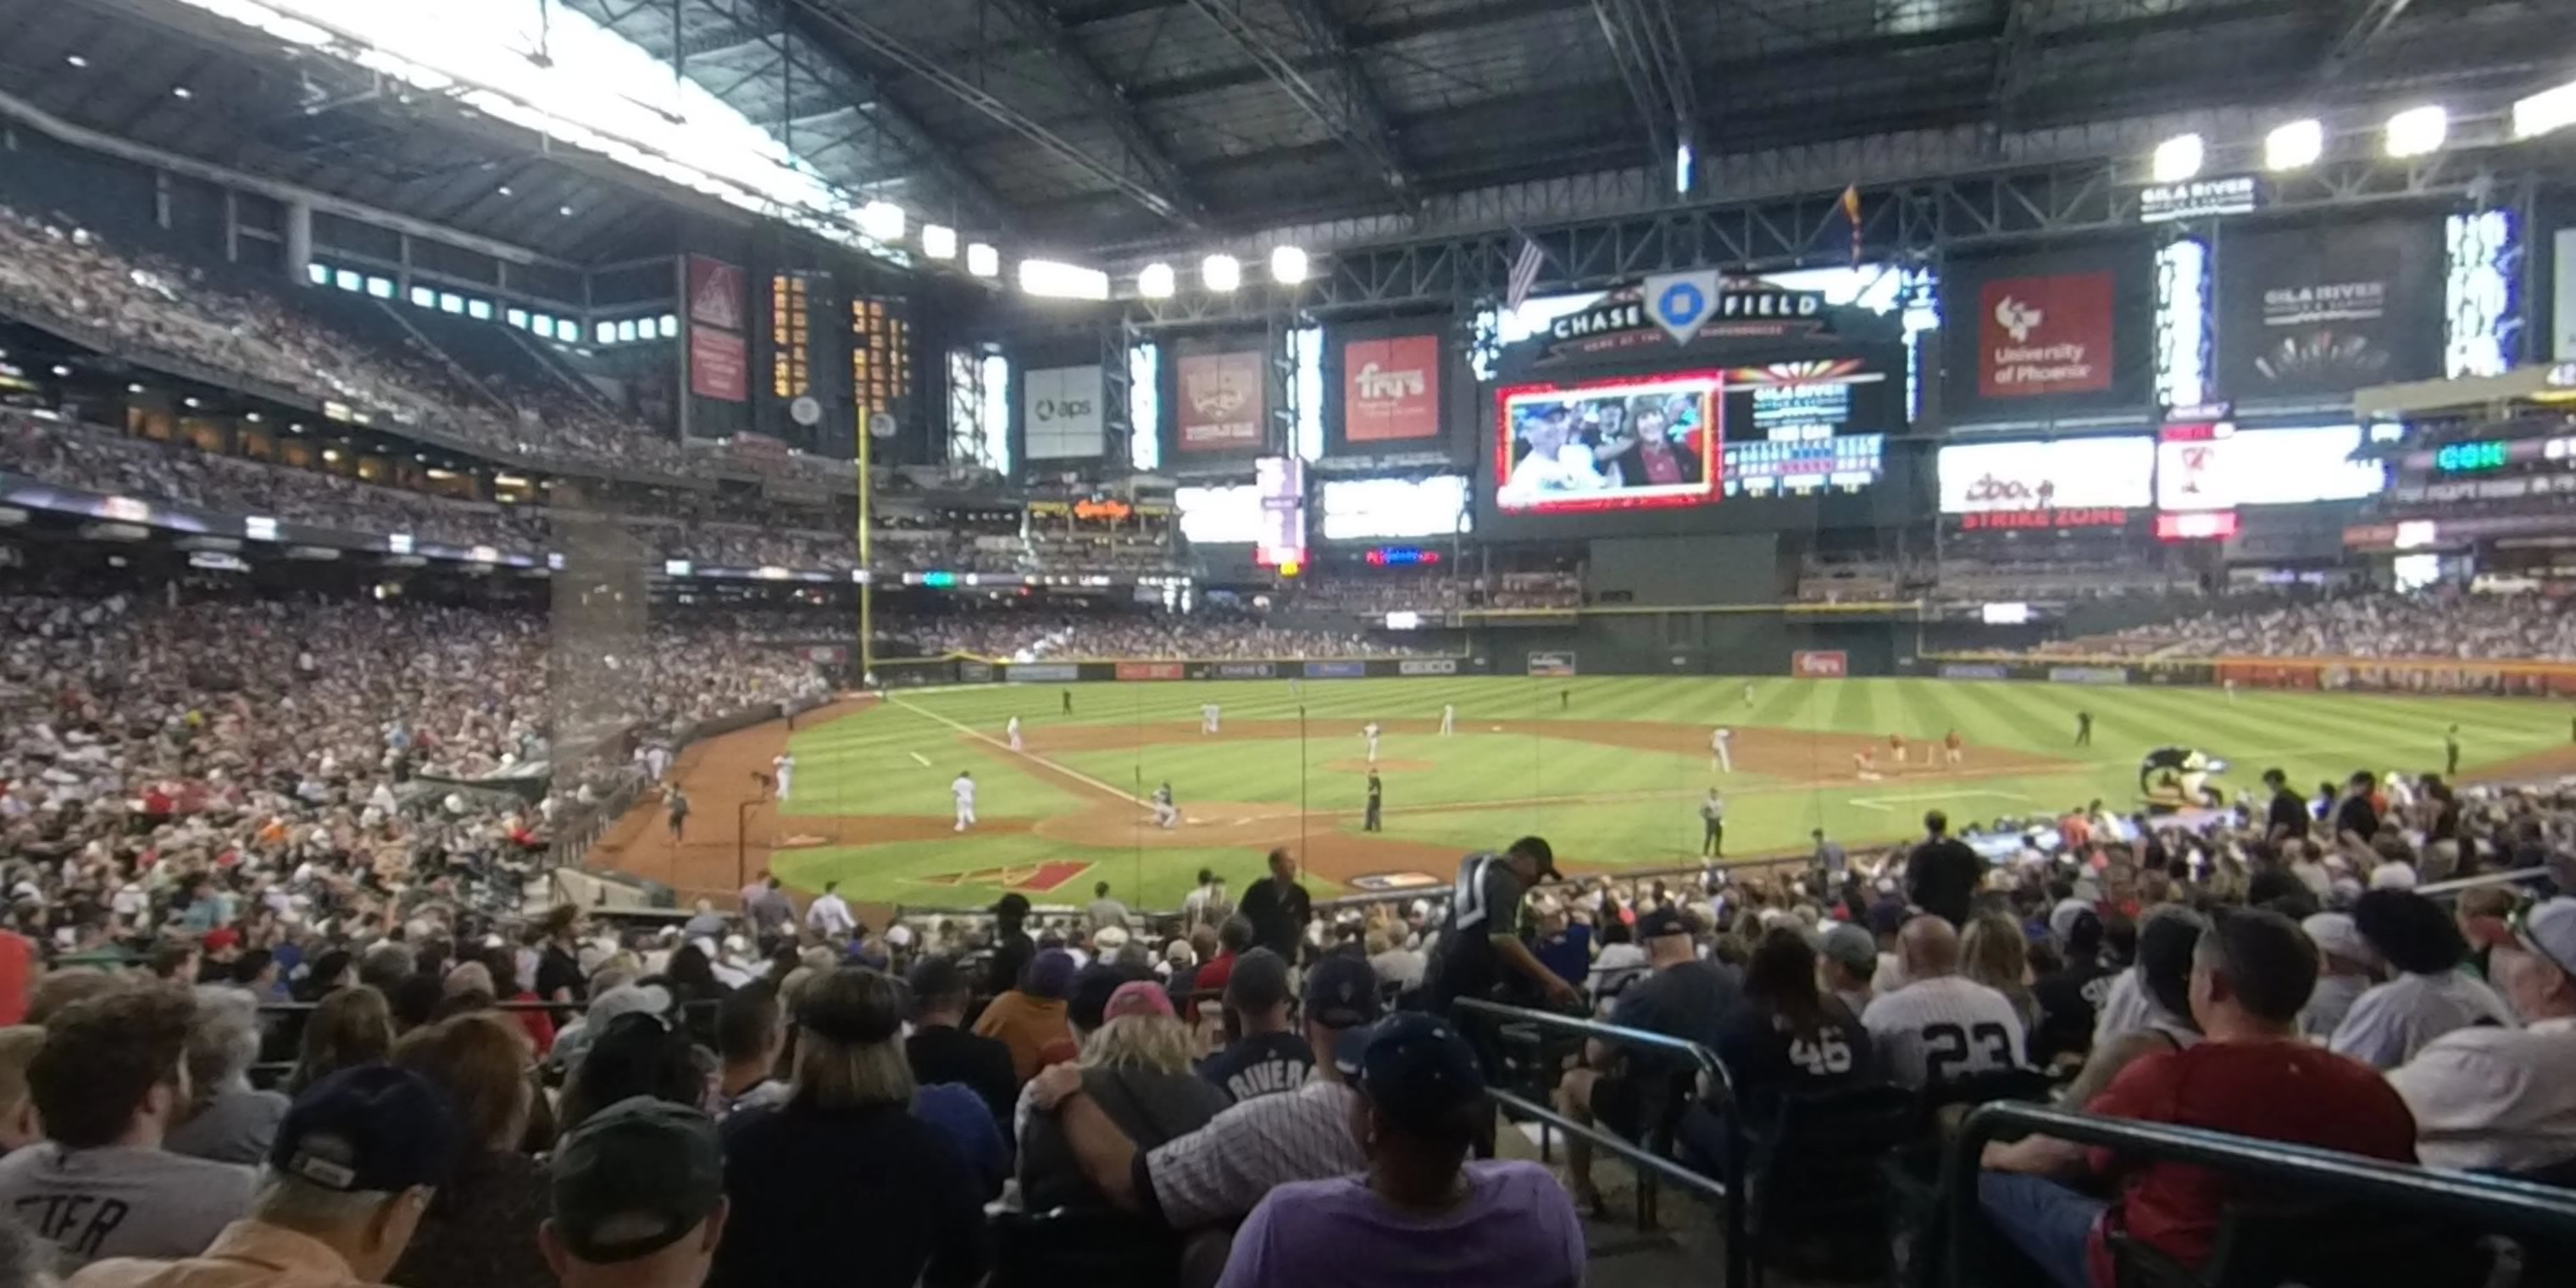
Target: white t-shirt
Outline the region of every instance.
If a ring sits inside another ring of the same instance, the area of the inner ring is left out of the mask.
[[[2483,1024],[2511,1029],[2518,1023],[2505,1001],[2488,985],[2463,973],[2452,971],[2429,975],[2405,974],[2365,991],[2354,1003],[2328,1044],[2332,1050],[2386,1071],[2408,1062],[2435,1039],[2453,1031]]]
[[[972,805],[975,794],[975,787],[972,779],[962,776],[952,781],[952,794],[960,805]]]
[[[1950,975],[1915,981],[1873,1000],[1860,1018],[1894,1083],[1914,1089],[1975,1074],[2006,1071],[2023,1066],[2025,1030],[2011,1003],[1999,991],[1960,976]]]
[[[2541,1020],[2521,1030],[2493,1027],[2459,1028],[2429,1042],[2411,1061],[2387,1073],[2388,1081],[2406,1101],[2417,1123],[2419,1158],[2427,1166],[2461,1169],[2530,1170],[2576,1159],[2576,1079],[2567,1076],[2576,1066],[2576,1017]]]

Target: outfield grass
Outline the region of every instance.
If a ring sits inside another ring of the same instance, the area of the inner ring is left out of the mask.
[[[1816,826],[1853,845],[1908,836],[1925,808],[1943,807],[1960,820],[2135,798],[2137,757],[2152,747],[2181,742],[2232,762],[2222,787],[2254,787],[2261,770],[2276,765],[2307,786],[2359,769],[2440,770],[2444,729],[2461,725],[2466,770],[2563,744],[2569,711],[2547,701],[2269,692],[2072,686],[1917,679],[1755,680],[1749,707],[1743,678],[1604,677],[1563,680],[1463,677],[1305,682],[1142,683],[1074,686],[1075,715],[1060,716],[1057,686],[1004,686],[917,693],[795,735],[798,815],[948,815],[950,778],[968,768],[980,783],[978,811],[987,820],[1058,818],[1171,781],[1182,803],[1305,804],[1320,829],[1356,830],[1362,780],[1343,765],[1361,758],[1364,722],[1435,719],[1444,703],[1458,707],[1458,736],[1390,732],[1384,739],[1388,837],[1462,851],[1537,830],[1569,858],[1599,866],[1660,864],[1697,852],[1696,794],[1715,781],[1728,793],[1730,855],[1801,848]],[[1202,865],[1247,881],[1259,873],[1259,846],[1136,849],[1069,845],[1020,832],[781,853],[778,870],[807,889],[836,877],[855,898],[923,904],[980,904],[1001,892],[997,880],[954,883],[955,874],[1071,859],[1099,865],[1081,880],[1110,879],[1131,902],[1172,907]],[[2064,764],[1963,782],[1856,781],[1845,757],[1717,777],[1700,750],[1647,751],[1549,734],[1565,720],[1662,722],[1688,726],[1687,749],[1713,724],[1737,726],[1741,751],[1775,730],[1906,737],[1921,745],[1954,728],[1972,746],[2062,757]],[[1049,755],[1091,786],[1031,767],[966,733],[996,737],[1015,713],[1035,742],[1057,725],[1083,724],[1092,743],[1150,724],[1132,743]],[[1227,723],[1304,720],[1304,738],[1171,738],[1170,725],[1195,722],[1203,702],[1221,704]],[[2095,714],[2093,746],[2072,746],[2078,710]],[[1079,903],[1070,885],[1052,898]]]

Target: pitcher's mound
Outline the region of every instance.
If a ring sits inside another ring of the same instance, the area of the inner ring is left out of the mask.
[[[1327,771],[1365,776],[1373,767],[1382,774],[1426,771],[1435,767],[1433,762],[1415,759],[1382,759],[1372,764],[1361,757],[1330,761],[1322,766]]]

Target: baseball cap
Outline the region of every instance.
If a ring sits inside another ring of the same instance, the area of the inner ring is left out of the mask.
[[[1224,1003],[1239,1010],[1265,1011],[1294,997],[1286,962],[1276,952],[1266,949],[1254,949],[1237,958],[1224,990]]]
[[[1344,1037],[1335,1047],[1335,1067],[1365,1095],[1383,1118],[1401,1129],[1440,1134],[1458,1109],[1481,1099],[1486,1087],[1472,1048],[1445,1020],[1422,1012],[1398,1012]]]
[[[2517,944],[2545,959],[2562,973],[2576,977],[2576,899],[2562,896],[2538,902],[2512,917],[2511,927]]]
[[[1875,972],[1878,962],[1877,942],[1869,931],[1855,924],[1842,922],[1833,924],[1823,932],[1820,949],[1822,955],[1866,977]]]
[[[1135,1015],[1175,1017],[1176,1013],[1167,992],[1158,982],[1137,980],[1121,984],[1111,995],[1104,1009],[1104,1022]]]
[[[584,1120],[557,1143],[551,1164],[553,1220],[565,1246],[579,1261],[611,1265],[647,1256],[673,1244],[697,1227],[723,1200],[723,1165],[717,1130],[711,1118],[692,1108],[641,1094],[612,1104]]]
[[[1536,860],[1537,868],[1534,879],[1565,879],[1554,863],[1552,847],[1545,839],[1533,835],[1520,838],[1507,847],[1507,854],[1514,852],[1525,854]]]
[[[1348,1029],[1377,1021],[1381,1012],[1375,973],[1364,958],[1343,954],[1328,954],[1307,970],[1304,986],[1303,1001],[1306,1017],[1331,1029]]]
[[[1690,934],[1690,924],[1676,908],[1658,907],[1641,914],[1635,924],[1635,933],[1640,940]]]
[[[440,1183],[447,1175],[458,1151],[460,1134],[447,1095],[417,1073],[387,1065],[362,1065],[324,1077],[291,1105],[279,1127],[267,1160],[274,1171],[331,1191],[391,1193]]]
[[[2341,913],[2319,913],[2306,917],[2301,923],[2302,929],[2322,953],[2366,965],[2376,965],[2380,959],[2362,935],[2352,917]]]
[[[1066,996],[1074,978],[1076,966],[1071,954],[1061,949],[1044,949],[1035,954],[1026,969],[1019,986],[1021,991],[1037,998],[1060,999]]]

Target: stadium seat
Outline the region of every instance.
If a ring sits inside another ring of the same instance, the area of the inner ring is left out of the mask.
[[[994,1218],[995,1266],[991,1288],[1065,1288],[1069,1285],[1093,1284],[1159,1288],[1179,1282],[1183,1247],[1180,1239],[1163,1223],[1124,1213],[1092,1210],[1058,1209],[1039,1214],[1005,1213]]]
[[[2381,1205],[2293,1199],[2285,1201],[2262,1200],[2233,1204],[2223,1219],[2211,1256],[2198,1268],[2186,1266],[2117,1231],[2107,1238],[2120,1288],[2271,1288],[2296,1283],[2309,1288],[2379,1288],[2389,1284],[2414,1288],[2471,1288],[2489,1283],[2498,1258],[2474,1231],[2410,1219]]]
[[[1753,1285],[1761,1285],[1767,1265],[1776,1260],[1800,1274],[1877,1275],[1886,1271],[1888,1247],[1884,1241],[1852,1238],[1852,1231],[1886,1228],[1887,1199],[1879,1173],[1880,1161],[1916,1138],[1921,1105],[1913,1093],[1893,1086],[1870,1086],[1809,1095],[1784,1095],[1770,1118],[1752,1124],[1738,1136],[1747,1147],[1744,1172],[1745,1235]]]

